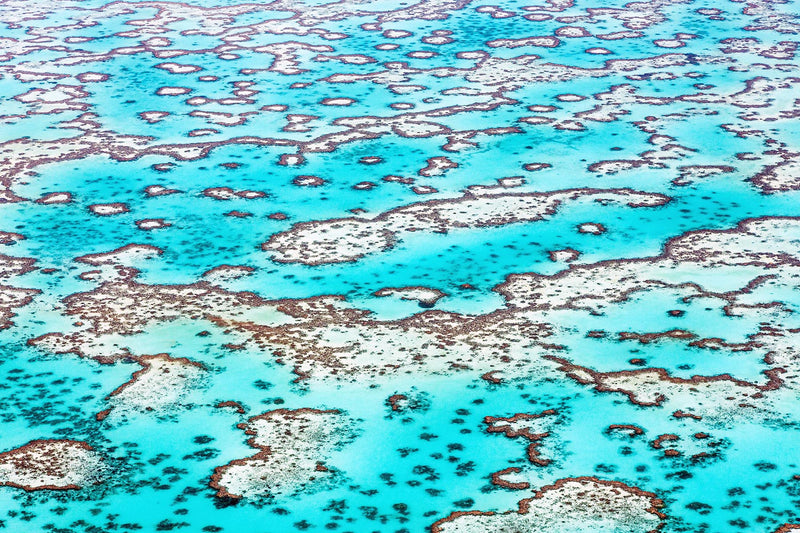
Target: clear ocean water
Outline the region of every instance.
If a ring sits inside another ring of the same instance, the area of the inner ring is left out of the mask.
[[[560,480],[589,476],[655,494],[663,502],[653,526],[610,521],[586,530],[726,533],[791,531],[789,524],[800,522],[800,5],[797,1],[310,1],[240,2],[239,0],[128,1],[0,0],[0,452],[13,452],[36,440],[87,442],[105,465],[94,480],[78,487],[21,487],[13,471],[30,467],[0,455],[0,528],[11,532],[197,531],[283,533],[288,531],[422,532],[456,512],[516,512],[519,502]],[[273,449],[273,460],[288,462],[267,475],[248,480],[257,496],[220,497],[211,475],[257,453],[247,421],[274,410],[335,410],[349,422],[340,446],[285,437],[328,469],[325,480],[289,479],[285,491],[270,476],[288,468],[289,456]],[[494,187],[484,198],[524,195],[530,202],[487,222],[457,222],[460,199]],[[491,432],[486,418],[557,412],[541,439]],[[336,309],[362,309],[360,317],[337,321],[311,312],[290,317],[279,306],[338,296]],[[147,379],[144,355],[198,364],[200,379]],[[352,241],[336,233],[336,219],[358,219],[357,244],[388,231],[392,244],[342,262]],[[568,273],[586,281],[509,300],[501,286],[519,274],[552,287]],[[134,244],[159,248],[151,258],[115,256],[98,266],[77,259]],[[655,386],[666,399],[650,406],[636,398],[643,369],[664,369]],[[524,309],[515,319],[546,326],[550,336],[534,339],[502,320],[484,327],[486,318]],[[669,254],[671,242],[687,236],[732,235],[679,257]],[[223,303],[206,292],[190,302],[186,293],[198,285],[225,294],[256,294],[262,305]],[[321,261],[284,260],[263,244],[282,234],[303,256]],[[622,377],[615,386],[578,379],[562,363]],[[415,341],[415,321],[446,320],[438,341]],[[736,390],[751,390],[755,407],[732,401],[708,382],[737,383]],[[432,304],[409,292],[377,297],[382,288],[422,288],[441,292]],[[77,335],[73,351],[35,341],[45,334]],[[615,264],[630,268],[642,287],[630,292],[614,277]],[[632,191],[669,197],[661,205],[642,207],[624,196]],[[142,380],[133,408],[120,405],[118,387]],[[493,483],[492,474],[513,466],[523,489]],[[221,265],[248,267],[247,275],[216,278],[203,274]],[[749,240],[740,223],[750,218],[775,226]],[[343,352],[362,342],[360,360],[323,352],[339,341]],[[11,256],[36,260],[26,273],[4,267]],[[105,216],[89,206],[124,203],[125,210]],[[14,300],[11,288],[36,289],[28,303]],[[537,218],[529,215],[546,198],[562,198]],[[477,531],[462,517],[441,531]],[[535,464],[525,452],[533,441],[547,464]],[[447,158],[449,168],[426,172],[430,158]],[[643,429],[642,436],[608,429],[617,424]],[[175,189],[175,194],[147,195],[146,186]],[[759,336],[772,331],[783,340],[777,348]],[[53,193],[70,193],[67,203],[45,201]],[[302,185],[302,175],[320,177],[321,185]],[[582,224],[602,225],[602,233],[579,231]],[[163,219],[164,227],[149,229],[141,221]],[[401,220],[401,208],[413,206],[417,215]],[[536,531],[564,531],[556,520]],[[424,356],[440,341],[440,359]],[[72,295],[100,300],[80,306]],[[157,300],[154,287],[172,295]]]

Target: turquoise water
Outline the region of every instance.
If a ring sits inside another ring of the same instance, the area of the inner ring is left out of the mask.
[[[0,186],[0,233],[0,275],[0,347],[0,529],[16,532],[154,531],[276,533],[290,531],[421,532],[455,512],[516,512],[519,502],[562,480],[589,476],[653,494],[662,501],[648,526],[609,521],[608,531],[765,532],[800,522],[799,373],[800,156],[797,122],[799,3],[620,2],[531,5],[514,1],[487,7],[476,2],[241,2],[235,1],[137,2],[0,0]],[[98,480],[73,467],[78,486],[25,484],[14,452],[37,439],[86,442],[102,463]],[[335,410],[344,424],[314,432],[286,422],[258,448],[257,420],[304,410]],[[245,480],[246,488],[225,498],[212,476],[261,453],[280,465]],[[486,418],[550,411],[540,440],[489,431]],[[114,256],[95,266],[83,258],[132,244],[157,247],[150,258]],[[261,245],[277,235],[318,261],[287,260]],[[389,232],[395,240],[344,263],[348,248]],[[496,40],[559,36],[559,45],[498,47]],[[291,477],[297,456],[324,465],[311,480]],[[147,356],[157,355],[181,370],[153,378]],[[380,289],[410,287],[442,292],[431,303],[411,290],[379,297]],[[502,486],[491,476],[511,466],[525,488]],[[445,522],[440,531],[478,531],[468,515]],[[207,272],[222,265],[249,267],[248,275],[217,278]],[[125,203],[125,212],[102,217],[89,206]],[[9,257],[36,260],[28,272],[12,272]],[[634,194],[665,195],[659,205],[637,206]],[[338,219],[362,232],[330,238]],[[68,350],[41,341],[48,333],[72,340]],[[530,203],[503,211],[502,200],[516,194]],[[425,171],[433,157],[447,157],[450,169]],[[144,189],[155,184],[177,192],[150,197]],[[37,289],[30,302],[18,300],[14,288]],[[474,196],[483,202],[471,216],[461,202]],[[563,37],[564,26],[584,28],[587,37]],[[535,463],[527,451],[532,441],[548,463]],[[52,193],[71,193],[67,203],[42,202]],[[635,425],[641,436],[608,429],[614,425]],[[163,87],[186,87],[186,95],[159,95]],[[567,527],[544,521],[535,530],[558,532]],[[318,186],[298,185],[300,175],[322,178]],[[172,74],[163,63],[200,67]],[[587,500],[587,514],[603,514],[603,505]],[[141,223],[155,218],[170,225],[149,230]],[[299,238],[306,224],[315,224],[310,243]],[[218,187],[231,188],[228,200],[212,197]],[[603,226],[598,234],[578,230],[586,223]],[[526,293],[513,283],[520,279],[537,286]]]

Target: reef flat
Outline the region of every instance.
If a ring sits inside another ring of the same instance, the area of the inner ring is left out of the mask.
[[[309,0],[239,1],[0,0],[0,529],[16,532],[82,533],[152,531],[267,533],[326,530],[347,533],[600,533],[787,533],[800,530],[800,228],[800,3],[796,0],[517,1],[489,4],[466,0]]]

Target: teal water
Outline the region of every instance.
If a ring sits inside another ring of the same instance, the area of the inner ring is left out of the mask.
[[[511,1],[494,6],[512,15],[493,18],[476,2],[242,2],[227,0],[139,2],[0,0],[0,186],[0,231],[24,235],[0,245],[0,316],[11,320],[0,332],[0,453],[39,439],[82,441],[93,447],[105,465],[100,482],[65,488],[19,487],[4,469],[20,466],[0,454],[0,529],[15,532],[150,531],[280,533],[288,531],[421,532],[456,511],[506,512],[556,481],[589,475],[652,493],[662,500],[660,531],[718,533],[745,531],[771,533],[800,520],[800,480],[798,371],[800,226],[794,222],[707,246],[682,258],[663,256],[667,242],[699,230],[731,230],[748,218],[786,217],[800,222],[798,2],[589,2],[534,4]],[[272,478],[250,480],[259,495],[223,499],[209,484],[216,469],[257,454],[243,423],[266,412],[304,409],[337,409],[348,421],[346,444],[318,451],[331,479],[271,495]],[[372,228],[400,207],[420,204],[419,231],[398,231],[394,245],[349,262],[281,262],[261,244],[304,223],[354,217]],[[643,208],[586,196],[564,200],[537,220],[516,221],[512,211],[504,223],[427,225],[442,205],[512,176],[525,179],[490,194],[543,194],[575,189],[628,189],[670,197],[664,205]],[[199,381],[171,380],[142,401],[155,407],[124,410],[112,394],[157,353],[203,365]],[[487,431],[486,418],[539,413],[557,411],[538,450],[551,462],[539,466],[525,455],[530,441]],[[366,317],[342,319],[272,309],[323,295],[343,297],[332,309],[363,309]],[[586,282],[506,300],[501,284],[525,273],[550,288],[572,274]],[[99,267],[75,260],[132,244],[151,245],[163,251],[150,259],[123,258]],[[665,369],[657,386],[668,398],[656,406],[636,402],[636,371]],[[561,37],[559,46],[491,47],[488,41],[558,35],[562,26],[581,26],[588,37]],[[630,372],[618,388],[580,382],[551,357],[601,373]],[[444,292],[429,311],[416,300],[374,295],[382,288],[423,287]],[[219,304],[211,295],[186,296],[205,279],[218,294],[254,293],[260,303]],[[67,354],[32,340],[49,333],[77,334],[79,349]],[[513,466],[528,486],[517,490],[492,483],[492,474]],[[217,200],[203,193],[215,187],[264,192],[264,197]],[[754,408],[703,382],[738,380]],[[245,277],[216,280],[202,274],[224,264],[253,268]],[[614,265],[628,265],[642,285],[629,295],[614,277]],[[138,269],[137,281],[104,293],[122,266]],[[34,270],[5,275],[6,256],[35,259]],[[94,312],[73,306],[70,295],[107,295]],[[431,137],[404,134],[402,118],[435,126]],[[446,157],[458,166],[430,175],[423,171],[431,157]],[[99,217],[90,205],[124,202],[128,212]],[[607,173],[591,165],[608,160],[634,161],[633,168]],[[731,166],[726,172],[687,178],[691,166]],[[196,73],[173,74],[157,65],[170,62],[201,67]],[[11,287],[39,290],[30,303],[14,303]],[[752,178],[784,162],[771,188]],[[551,335],[536,340],[517,324],[542,324]],[[65,104],[53,103],[62,85],[82,90]],[[624,339],[625,334],[660,334],[675,329],[689,336]],[[35,200],[67,191],[72,202],[48,205]],[[645,433],[630,437],[608,427],[632,423]],[[320,186],[299,186],[292,180],[309,174],[324,180]],[[550,251],[578,250],[573,261],[552,260]],[[400,393],[412,407],[393,411],[388,399]],[[332,345],[365,353],[321,357]],[[170,226],[147,231],[136,224],[162,218]],[[741,92],[758,77],[766,79],[763,93]],[[143,190],[155,184],[177,193],[150,197]],[[642,36],[610,40],[603,35],[633,29]],[[186,87],[187,95],[158,95],[161,87]],[[577,231],[586,222],[605,227],[600,235]],[[326,98],[351,98],[351,106],[323,105]],[[322,142],[348,131],[358,138],[344,138],[318,150]],[[303,154],[302,165],[283,165],[286,154]],[[660,448],[652,442],[665,433],[679,437]],[[481,324],[509,312],[517,322]],[[657,45],[686,33],[677,49]],[[310,115],[310,119],[289,130],[292,115]],[[299,379],[295,367],[311,366],[309,379]],[[82,81],[89,72],[108,75],[103,81]],[[167,113],[151,124],[139,113]],[[647,60],[673,53],[670,65]],[[620,523],[613,531],[648,531]],[[566,294],[575,294],[573,305],[557,305]],[[270,327],[286,338],[264,340]],[[595,105],[610,119],[592,120]],[[673,415],[679,409],[699,414],[696,418]],[[111,331],[94,328],[108,316]],[[237,401],[242,411],[216,406]],[[541,530],[563,531],[552,521]],[[715,21],[703,9],[721,10]],[[386,30],[410,32],[395,39]],[[726,259],[707,259],[721,249]]]

